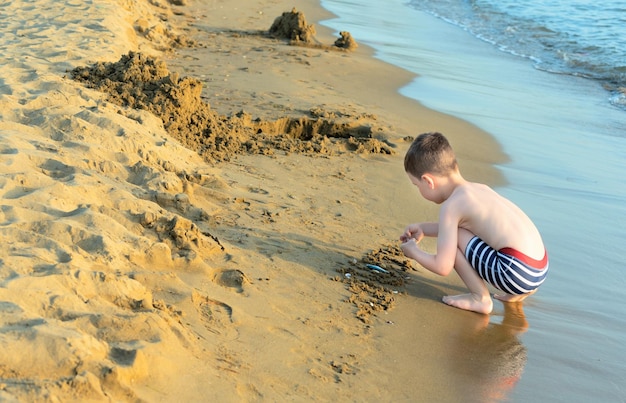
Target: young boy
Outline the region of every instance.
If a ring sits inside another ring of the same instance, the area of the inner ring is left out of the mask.
[[[454,268],[469,290],[468,294],[443,297],[443,302],[454,307],[486,314],[492,312],[493,302],[484,280],[505,293],[493,296],[504,302],[520,301],[536,291],[537,287],[544,281],[548,270],[548,258],[542,239],[535,225],[521,209],[485,185],[467,181],[461,176],[454,152],[446,138],[441,133],[424,133],[415,139],[406,154],[404,164],[407,175],[425,199],[441,205],[438,222],[409,224],[400,238],[402,250],[406,256],[415,260],[428,270],[443,276],[448,275]],[[437,237],[437,251],[434,255],[425,252],[417,246],[424,236]]]

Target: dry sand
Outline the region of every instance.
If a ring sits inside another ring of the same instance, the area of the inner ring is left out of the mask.
[[[0,401],[238,401],[331,400],[348,401],[455,400],[462,393],[448,386],[446,374],[450,369],[450,322],[472,328],[484,326],[485,317],[451,309],[438,302],[441,296],[460,288],[458,278],[436,278],[400,256],[396,239],[407,222],[436,218],[437,207],[423,203],[404,176],[401,161],[408,137],[435,129],[450,135],[467,178],[495,183],[502,180],[490,164],[503,160],[490,137],[462,121],[428,110],[396,92],[412,75],[375,60],[365,45],[349,50],[332,46],[339,37],[314,23],[328,16],[315,0],[296,5],[315,29],[307,45],[267,35],[275,19],[294,5],[281,0],[189,0],[182,7],[156,0],[34,0],[1,4],[0,48],[5,61],[0,72],[0,236]],[[391,273],[374,274],[364,264],[378,263]]]

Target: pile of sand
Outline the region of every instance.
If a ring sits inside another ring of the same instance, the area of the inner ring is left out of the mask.
[[[319,44],[315,37],[316,33],[315,26],[307,23],[305,14],[293,8],[290,12],[285,12],[280,16],[275,19],[268,32],[271,37],[278,38],[288,39],[292,45],[306,46],[310,46],[328,49],[333,49],[333,47],[326,46]],[[359,46],[348,31],[342,31],[339,38],[335,41],[334,45],[335,49],[350,50],[356,49]]]
[[[297,42],[301,41],[307,43],[312,42],[316,33],[314,25],[306,23],[306,18],[302,12],[298,12],[295,8],[290,12],[285,12],[280,16],[276,18],[269,30],[269,34],[274,37],[285,38]]]
[[[84,83],[89,87],[108,94],[108,101],[127,108],[146,110],[159,117],[170,135],[211,162],[229,160],[235,155],[243,153],[271,155],[278,150],[286,152],[314,153],[330,155],[348,152],[393,154],[393,150],[382,141],[373,137],[372,125],[366,120],[375,120],[375,117],[340,116],[316,109],[310,111],[310,116],[298,118],[284,117],[271,122],[257,119],[243,112],[229,116],[219,115],[210,109],[210,105],[202,100],[202,83],[197,79],[188,77],[180,78],[177,74],[169,72],[164,62],[142,54],[130,52],[115,63],[98,63],[90,67],[79,67],[72,70],[71,74],[74,79]]]

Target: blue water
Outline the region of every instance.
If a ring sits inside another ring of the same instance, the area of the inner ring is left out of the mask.
[[[337,31],[349,31],[356,40],[374,48],[377,57],[419,75],[399,92],[417,100],[426,106],[464,119],[491,133],[511,159],[498,167],[510,183],[498,190],[525,209],[541,229],[551,258],[551,274],[539,292],[525,302],[525,312],[531,328],[520,338],[529,353],[522,378],[507,398],[512,401],[626,402],[626,266],[624,262],[626,228],[626,112],[621,106],[624,97],[615,89],[624,84],[626,1],[493,0],[428,0],[408,2],[399,0],[322,0],[322,5],[338,17],[322,23]]]
[[[609,100],[616,105],[626,107],[626,96],[619,88],[626,87],[626,2],[622,0],[605,0],[601,1],[581,0],[474,0],[470,1],[452,0],[411,0],[408,6],[429,13],[460,27],[475,36],[494,45],[501,50],[530,59],[536,68],[555,73],[576,75],[600,81],[610,91]]]

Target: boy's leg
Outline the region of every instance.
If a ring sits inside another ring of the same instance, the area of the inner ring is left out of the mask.
[[[493,307],[493,303],[488,288],[483,280],[465,257],[465,248],[474,235],[470,232],[464,229],[459,229],[458,240],[458,246],[455,264],[455,270],[459,276],[468,288],[470,292],[467,294],[443,297],[443,302],[447,304],[455,307],[480,313],[487,314],[491,312]]]

